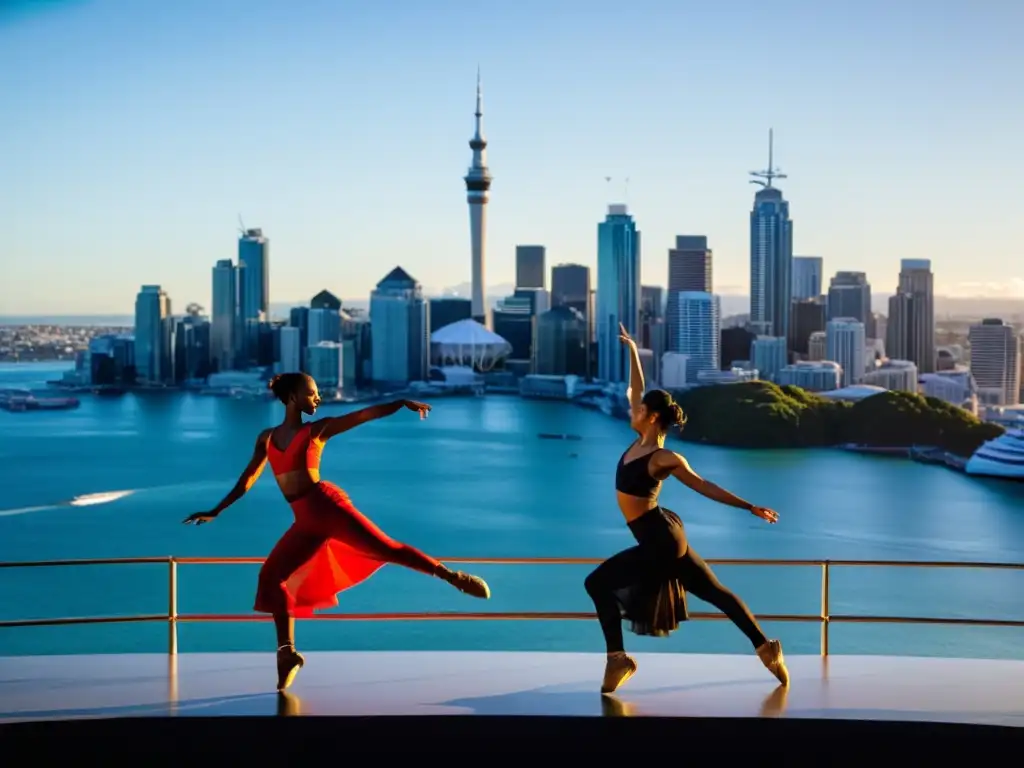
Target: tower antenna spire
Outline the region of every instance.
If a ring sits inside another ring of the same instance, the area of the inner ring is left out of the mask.
[[[773,166],[773,129],[769,128],[768,167],[766,170],[750,172],[750,175],[756,178],[750,180],[750,183],[757,184],[765,188],[771,188],[773,179],[782,179],[787,178],[787,175],[782,173],[780,169]]]
[[[477,70],[475,118],[475,132],[469,143],[472,153],[471,164],[464,178],[470,215],[471,266],[471,310],[472,318],[483,325],[487,325],[487,313],[485,303],[486,269],[486,207],[489,200],[489,191],[493,178],[487,165],[486,152],[487,142],[483,135],[482,120],[482,84],[479,64]]]

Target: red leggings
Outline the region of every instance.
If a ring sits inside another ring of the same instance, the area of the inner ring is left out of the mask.
[[[254,609],[259,612],[308,618],[316,610],[336,606],[338,593],[364,581],[385,564],[392,563],[431,575],[437,574],[441,563],[417,549],[392,539],[354,507],[344,492],[333,484],[322,481],[306,495],[292,503],[295,521],[274,547],[260,570]]]

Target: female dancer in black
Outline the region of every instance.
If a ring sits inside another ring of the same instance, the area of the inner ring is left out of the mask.
[[[698,476],[682,456],[664,448],[665,435],[671,426],[682,426],[686,420],[680,407],[663,389],[644,393],[644,380],[637,349],[624,327],[620,324],[620,340],[629,350],[631,358],[630,388],[627,392],[631,408],[631,427],[641,436],[622,455],[616,471],[617,502],[638,544],[606,560],[585,579],[585,588],[595,604],[608,652],[602,693],[612,693],[637,671],[636,661],[624,652],[622,618],[630,619],[634,634],[665,637],[687,618],[686,591],[718,608],[739,627],[750,640],[764,666],[785,686],[790,682],[779,640],[768,640],[745,604],[718,581],[704,561],[688,544],[683,524],[676,514],[657,503],[661,482],[671,475],[690,488],[715,501],[746,510],[772,524],[779,519],[774,511],[751,504]]]
[[[439,578],[465,593],[486,600],[490,595],[489,586],[480,578],[451,568],[419,550],[389,537],[355,507],[342,489],[320,477],[320,459],[326,441],[364,423],[391,415],[405,408],[425,418],[431,409],[427,404],[406,400],[371,406],[342,416],[304,422],[303,415],[314,415],[321,398],[314,380],[301,372],[275,376],[269,387],[286,407],[282,424],[262,431],[257,438],[252,458],[229,494],[213,509],[191,515],[183,522],[200,525],[211,521],[250,489],[269,462],[279,487],[294,512],[295,521],[269,554],[259,573],[254,610],[272,615],[277,633],[278,690],[286,690],[305,661],[294,645],[294,617],[309,618],[315,611],[338,605],[337,594],[364,581],[386,564],[393,563]]]

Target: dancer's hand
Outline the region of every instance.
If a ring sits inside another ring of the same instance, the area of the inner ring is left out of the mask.
[[[779,518],[778,513],[771,509],[757,506],[754,506],[750,509],[752,514],[772,524],[777,523]]]
[[[428,414],[431,410],[431,406],[427,404],[415,401],[408,400],[404,400],[403,405],[410,410],[418,412],[421,420],[426,419]]]
[[[207,511],[205,512],[199,512],[192,515],[183,520],[183,524],[190,524],[201,525],[215,519],[218,515]]]
[[[635,343],[622,323],[619,323],[619,341],[628,346],[636,345]]]

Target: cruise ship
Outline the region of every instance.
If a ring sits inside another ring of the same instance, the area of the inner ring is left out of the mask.
[[[1007,430],[1003,435],[985,443],[971,456],[965,467],[966,474],[989,476],[1024,480],[1024,429]]]

